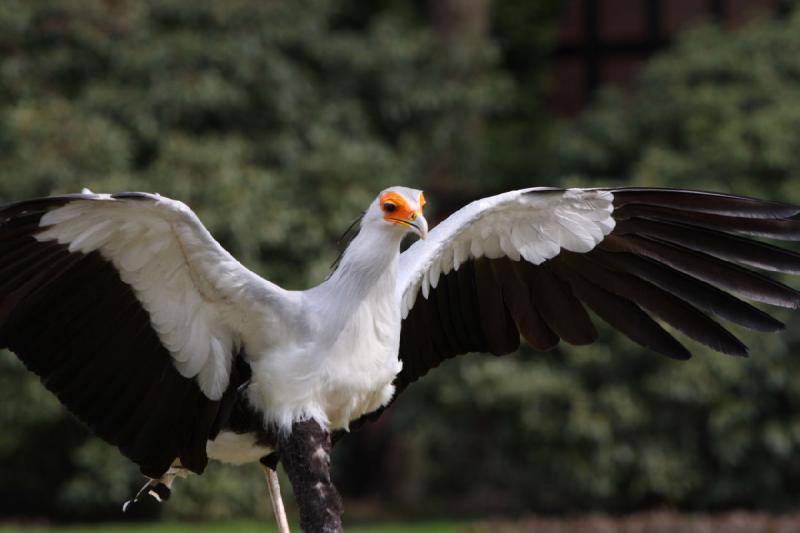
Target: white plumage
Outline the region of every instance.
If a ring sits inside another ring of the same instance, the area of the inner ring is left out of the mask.
[[[177,470],[203,471],[208,457],[233,462],[264,460],[299,422],[312,421],[326,433],[341,429],[387,405],[397,393],[448,357],[483,350],[500,355],[516,350],[521,335],[536,349],[552,349],[560,340],[577,345],[595,341],[598,333],[584,307],[646,348],[676,358],[687,358],[690,352],[653,318],[722,353],[745,355],[748,349],[710,316],[714,315],[757,330],[775,331],[783,324],[735,296],[787,307],[800,307],[800,293],[747,268],[800,273],[800,255],[749,238],[800,240],[800,207],[728,195],[664,189],[523,189],[472,202],[428,232],[421,191],[395,186],[382,192],[367,208],[358,232],[329,278],[307,291],[287,291],[255,275],[222,249],[186,204],[156,195],[141,193],[64,195],[22,202],[0,209],[0,347],[10,347],[88,425],[138,463],[144,473],[169,485]],[[401,239],[411,231],[423,238],[400,254]]]
[[[43,231],[34,235],[39,242],[54,241],[68,246],[69,251],[87,254],[96,250],[113,263],[123,281],[133,288],[143,307],[148,311],[153,328],[174,359],[176,368],[185,377],[196,378],[203,392],[211,399],[219,400],[228,385],[232,356],[246,335],[258,334],[264,323],[263,314],[275,315],[286,304],[285,291],[255,275],[240,264],[214,240],[196,216],[185,204],[156,195],[147,199],[125,200],[89,192],[80,199],[46,213],[40,220]]]
[[[577,252],[589,252],[613,227],[611,193],[603,191],[530,189],[506,193],[469,204],[431,231],[428,239],[416,242],[400,259],[399,244],[406,231],[393,224],[377,225],[382,215],[376,202],[368,210],[360,231],[334,274],[318,287],[293,295],[254,275],[220,247],[187,205],[154,194],[149,201],[119,199],[93,193],[43,215],[37,241],[53,240],[68,246],[69,251],[87,253],[97,250],[117,267],[123,281],[132,286],[151,318],[152,325],[182,376],[196,379],[205,395],[218,401],[228,385],[231,360],[238,348],[244,344],[254,375],[248,398],[264,415],[264,422],[288,430],[294,420],[311,418],[332,429],[346,428],[349,422],[388,403],[394,390],[391,382],[403,367],[398,358],[401,318],[405,318],[420,290],[425,298],[441,276],[472,258],[508,256],[538,264],[558,254],[561,248]],[[405,190],[409,198],[419,197],[419,191]]]
[[[494,259],[506,256],[517,262],[521,257],[536,266],[555,256],[563,249],[581,253],[590,252],[614,227],[612,193],[598,190],[532,188],[505,193],[476,201],[459,210],[433,229],[428,240],[415,242],[401,257],[400,275],[397,284],[402,303],[402,317],[406,317],[420,291],[426,299],[431,288],[435,288],[442,273],[448,273],[469,259],[484,257]]]

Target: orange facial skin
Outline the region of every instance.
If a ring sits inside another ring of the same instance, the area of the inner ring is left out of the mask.
[[[416,220],[417,217],[422,214],[422,208],[425,202],[424,195],[420,194],[419,204],[420,206],[419,210],[413,210],[403,196],[395,192],[389,192],[382,195],[379,199],[379,203],[385,220],[400,224],[409,225],[409,222]]]

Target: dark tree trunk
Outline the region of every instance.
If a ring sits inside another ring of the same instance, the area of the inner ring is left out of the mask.
[[[342,531],[341,515],[343,511],[341,499],[330,477],[330,459],[331,443],[330,434],[315,422],[310,420],[293,424],[291,434],[279,438],[278,451],[285,470],[291,482],[299,510],[302,529],[309,533],[337,533]]]
[[[481,76],[485,67],[482,52],[487,45],[491,19],[491,0],[430,0],[430,6],[433,29],[439,43],[439,62],[446,71],[449,78],[459,81],[462,86]],[[479,147],[484,134],[483,120],[480,114],[473,109],[465,109],[460,105],[453,107],[440,122],[437,143],[434,147],[435,157],[430,167],[431,182],[439,188],[451,191],[463,189],[465,185],[464,180],[474,174],[481,158]]]

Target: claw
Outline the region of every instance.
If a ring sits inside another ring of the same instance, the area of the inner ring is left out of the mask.
[[[170,498],[171,494],[171,490],[167,483],[171,483],[172,479],[167,480],[163,479],[151,479],[140,489],[134,498],[125,502],[122,506],[123,513],[137,512],[144,507],[162,503]]]

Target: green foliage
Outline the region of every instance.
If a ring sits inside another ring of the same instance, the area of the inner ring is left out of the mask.
[[[603,345],[578,348],[563,347],[549,354],[533,354],[526,350],[512,359],[469,358],[461,364],[449,364],[407,392],[395,410],[398,439],[405,439],[405,453],[417,463],[407,482],[418,489],[408,500],[413,504],[444,500],[470,512],[535,509],[542,511],[608,510],[623,511],[654,505],[666,505],[689,509],[714,509],[744,506],[771,509],[797,507],[800,490],[800,379],[800,319],[796,313],[777,313],[787,324],[787,330],[772,336],[731,328],[750,346],[752,358],[743,361],[715,354],[685,338],[696,357],[682,364],[659,358],[606,331]],[[671,49],[650,63],[631,93],[608,89],[575,123],[567,123],[552,140],[552,157],[545,162],[551,177],[568,176],[567,183],[590,185],[626,184],[671,186],[718,190],[798,202],[800,198],[800,13],[785,21],[763,20],[736,34],[709,25],[689,32]]]
[[[553,172],[558,175],[574,174],[607,183],[609,176],[618,176],[641,185],[663,185],[733,191],[797,202],[800,198],[797,178],[800,174],[800,94],[797,90],[800,73],[800,18],[797,14],[786,21],[764,20],[734,35],[714,26],[704,26],[687,33],[670,52],[652,62],[645,70],[633,94],[627,95],[617,90],[605,91],[597,104],[554,140]]]

